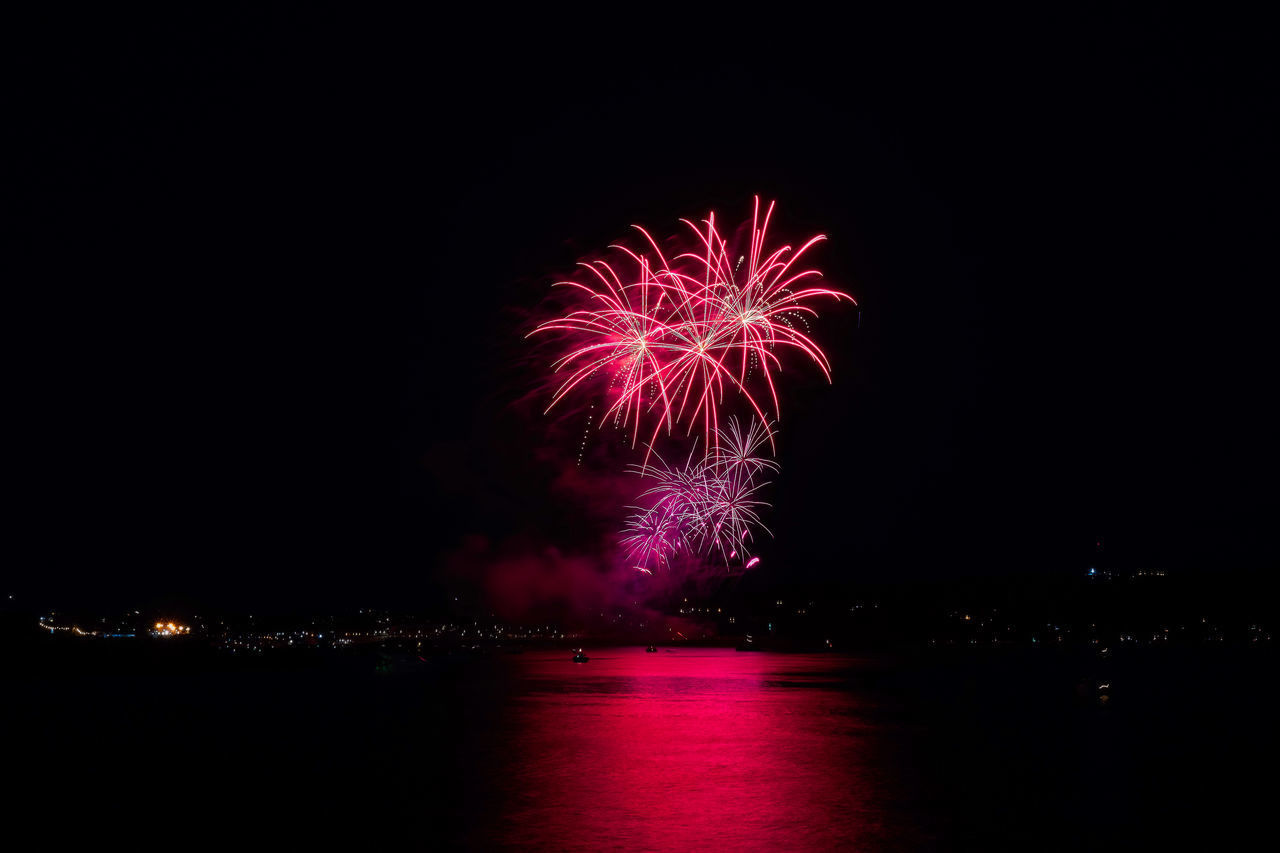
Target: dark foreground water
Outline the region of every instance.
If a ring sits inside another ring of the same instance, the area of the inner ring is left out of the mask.
[[[97,841],[182,847],[395,843],[399,849],[682,850],[1136,849],[1197,840],[1222,850],[1268,825],[1276,787],[1274,658],[1266,651],[1141,651],[1113,662],[1045,652],[881,657],[783,655],[686,648],[649,654],[640,649],[592,650],[589,664],[572,664],[566,652],[383,661],[356,655],[308,667],[188,668],[181,662],[101,671],[37,671],[9,679],[5,724],[6,774],[19,789],[5,801],[5,826],[38,828],[45,847]],[[1097,681],[1113,685],[1101,702]]]

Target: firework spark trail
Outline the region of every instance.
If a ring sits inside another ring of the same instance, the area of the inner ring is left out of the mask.
[[[781,367],[780,351],[797,349],[815,363],[830,382],[830,362],[814,340],[796,327],[818,313],[808,303],[821,296],[857,303],[845,293],[810,283],[822,273],[796,266],[803,256],[826,236],[816,235],[795,250],[789,245],[766,249],[767,233],[774,209],[772,201],[761,219],[759,197],[755,198],[748,251],[733,262],[728,243],[717,231],[714,211],[700,224],[681,220],[693,234],[693,248],[668,258],[648,231],[635,225],[648,247],[639,252],[614,244],[631,271],[602,260],[581,264],[587,280],[557,282],[575,292],[580,305],[562,316],[539,325],[529,335],[558,331],[568,342],[568,350],[553,363],[554,371],[567,374],[553,395],[547,411],[598,375],[608,377],[609,401],[597,428],[612,420],[631,432],[632,447],[638,445],[645,420],[654,421],[647,444],[650,449],[665,425],[668,435],[683,422],[689,435],[700,421],[707,446],[714,447],[720,433],[720,409],[727,391],[741,393],[761,424],[780,417],[775,374]],[[757,370],[768,390],[767,408],[749,386]],[[766,427],[766,436],[772,445],[772,431]]]
[[[756,509],[768,505],[755,496],[766,483],[761,476],[778,469],[776,462],[759,454],[770,432],[767,425],[757,420],[744,430],[735,416],[718,432],[716,450],[697,458],[695,447],[682,467],[672,466],[655,453],[656,462],[633,466],[634,471],[657,482],[640,496],[651,500],[647,507],[636,507],[623,533],[622,542],[635,569],[651,574],[653,568],[669,567],[677,554],[706,555],[716,551],[728,564],[736,557],[746,561],[750,556],[747,551],[755,529],[767,531]],[[751,558],[747,564],[755,566],[759,558]]]

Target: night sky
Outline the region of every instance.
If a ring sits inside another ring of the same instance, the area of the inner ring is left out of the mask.
[[[861,308],[824,311],[818,331],[834,366],[834,386],[798,363],[787,375],[770,541],[762,546],[761,582],[836,584],[1062,571],[1085,565],[1099,535],[1116,565],[1211,571],[1276,568],[1274,433],[1275,54],[1244,26],[1132,16],[838,21],[800,14],[697,22],[655,11],[619,20],[512,18],[492,8],[472,18],[348,19],[334,11],[246,20],[194,17],[63,21],[42,33],[23,62],[14,134],[33,143],[18,163],[37,191],[28,205],[37,263],[9,281],[11,524],[18,546],[5,583],[42,604],[108,605],[175,601],[222,606],[426,606],[456,588],[476,589],[461,554],[476,540],[505,555],[525,549],[591,555],[609,508],[583,507],[555,488],[549,429],[520,402],[543,377],[521,337],[551,282],[638,222],[669,233],[680,216],[748,217],[753,193],[779,199],[779,235],[829,234],[816,262]]]

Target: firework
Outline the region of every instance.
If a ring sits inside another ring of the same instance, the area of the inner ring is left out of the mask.
[[[621,539],[636,570],[652,574],[652,567],[669,567],[678,554],[701,555],[718,554],[729,564],[737,557],[751,567],[760,561],[747,553],[757,529],[767,531],[756,510],[767,505],[755,496],[764,485],[763,474],[778,470],[775,462],[759,454],[770,432],[767,424],[754,420],[748,429],[741,428],[736,417],[731,417],[726,428],[718,430],[716,449],[698,458],[695,449],[682,466],[671,466],[658,454],[652,454],[655,461],[632,467],[634,471],[656,483],[641,495],[649,505],[635,508]]]
[[[538,326],[531,334],[562,333],[568,350],[553,362],[555,372],[564,375],[547,408],[548,412],[570,394],[583,387],[604,384],[607,404],[598,426],[610,421],[630,432],[633,448],[645,431],[650,449],[664,427],[669,435],[683,422],[688,435],[699,423],[708,446],[716,446],[720,432],[720,410],[727,393],[742,396],[762,425],[780,416],[775,377],[786,351],[800,351],[830,380],[830,363],[807,331],[808,320],[818,314],[810,303],[823,297],[854,302],[846,293],[816,285],[820,271],[800,268],[801,258],[825,237],[819,234],[799,246],[768,247],[767,234],[775,203],[760,217],[760,199],[755,199],[748,246],[734,259],[729,242],[718,233],[714,211],[700,224],[681,219],[692,234],[690,247],[668,257],[645,228],[635,226],[645,245],[639,252],[616,244],[619,260],[582,263],[585,281],[558,282],[575,293],[575,309]],[[772,442],[772,431],[765,426],[765,438]]]

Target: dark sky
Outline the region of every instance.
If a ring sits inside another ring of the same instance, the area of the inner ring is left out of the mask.
[[[1275,54],[1248,22],[1174,21],[1143,16],[830,20],[817,13],[700,20],[632,9],[627,19],[514,17],[493,7],[468,17],[383,18],[317,10],[293,16],[63,20],[41,29],[21,63],[18,122],[39,263],[9,286],[14,553],[5,582],[51,605],[180,600],[234,606],[428,602],[461,580],[445,569],[470,535],[504,548],[590,549],[600,520],[547,491],[554,472],[532,458],[550,436],[514,404],[537,378],[519,335],[550,281],[639,221],[663,231],[680,216],[746,216],[753,193],[779,198],[782,234],[831,236],[817,257],[829,280],[857,296],[863,313],[826,311],[819,330],[835,368],[834,387],[799,369],[789,376],[764,580],[859,581],[1052,571],[1080,565],[1102,534],[1113,562],[1185,569],[1276,568],[1274,417]]]

